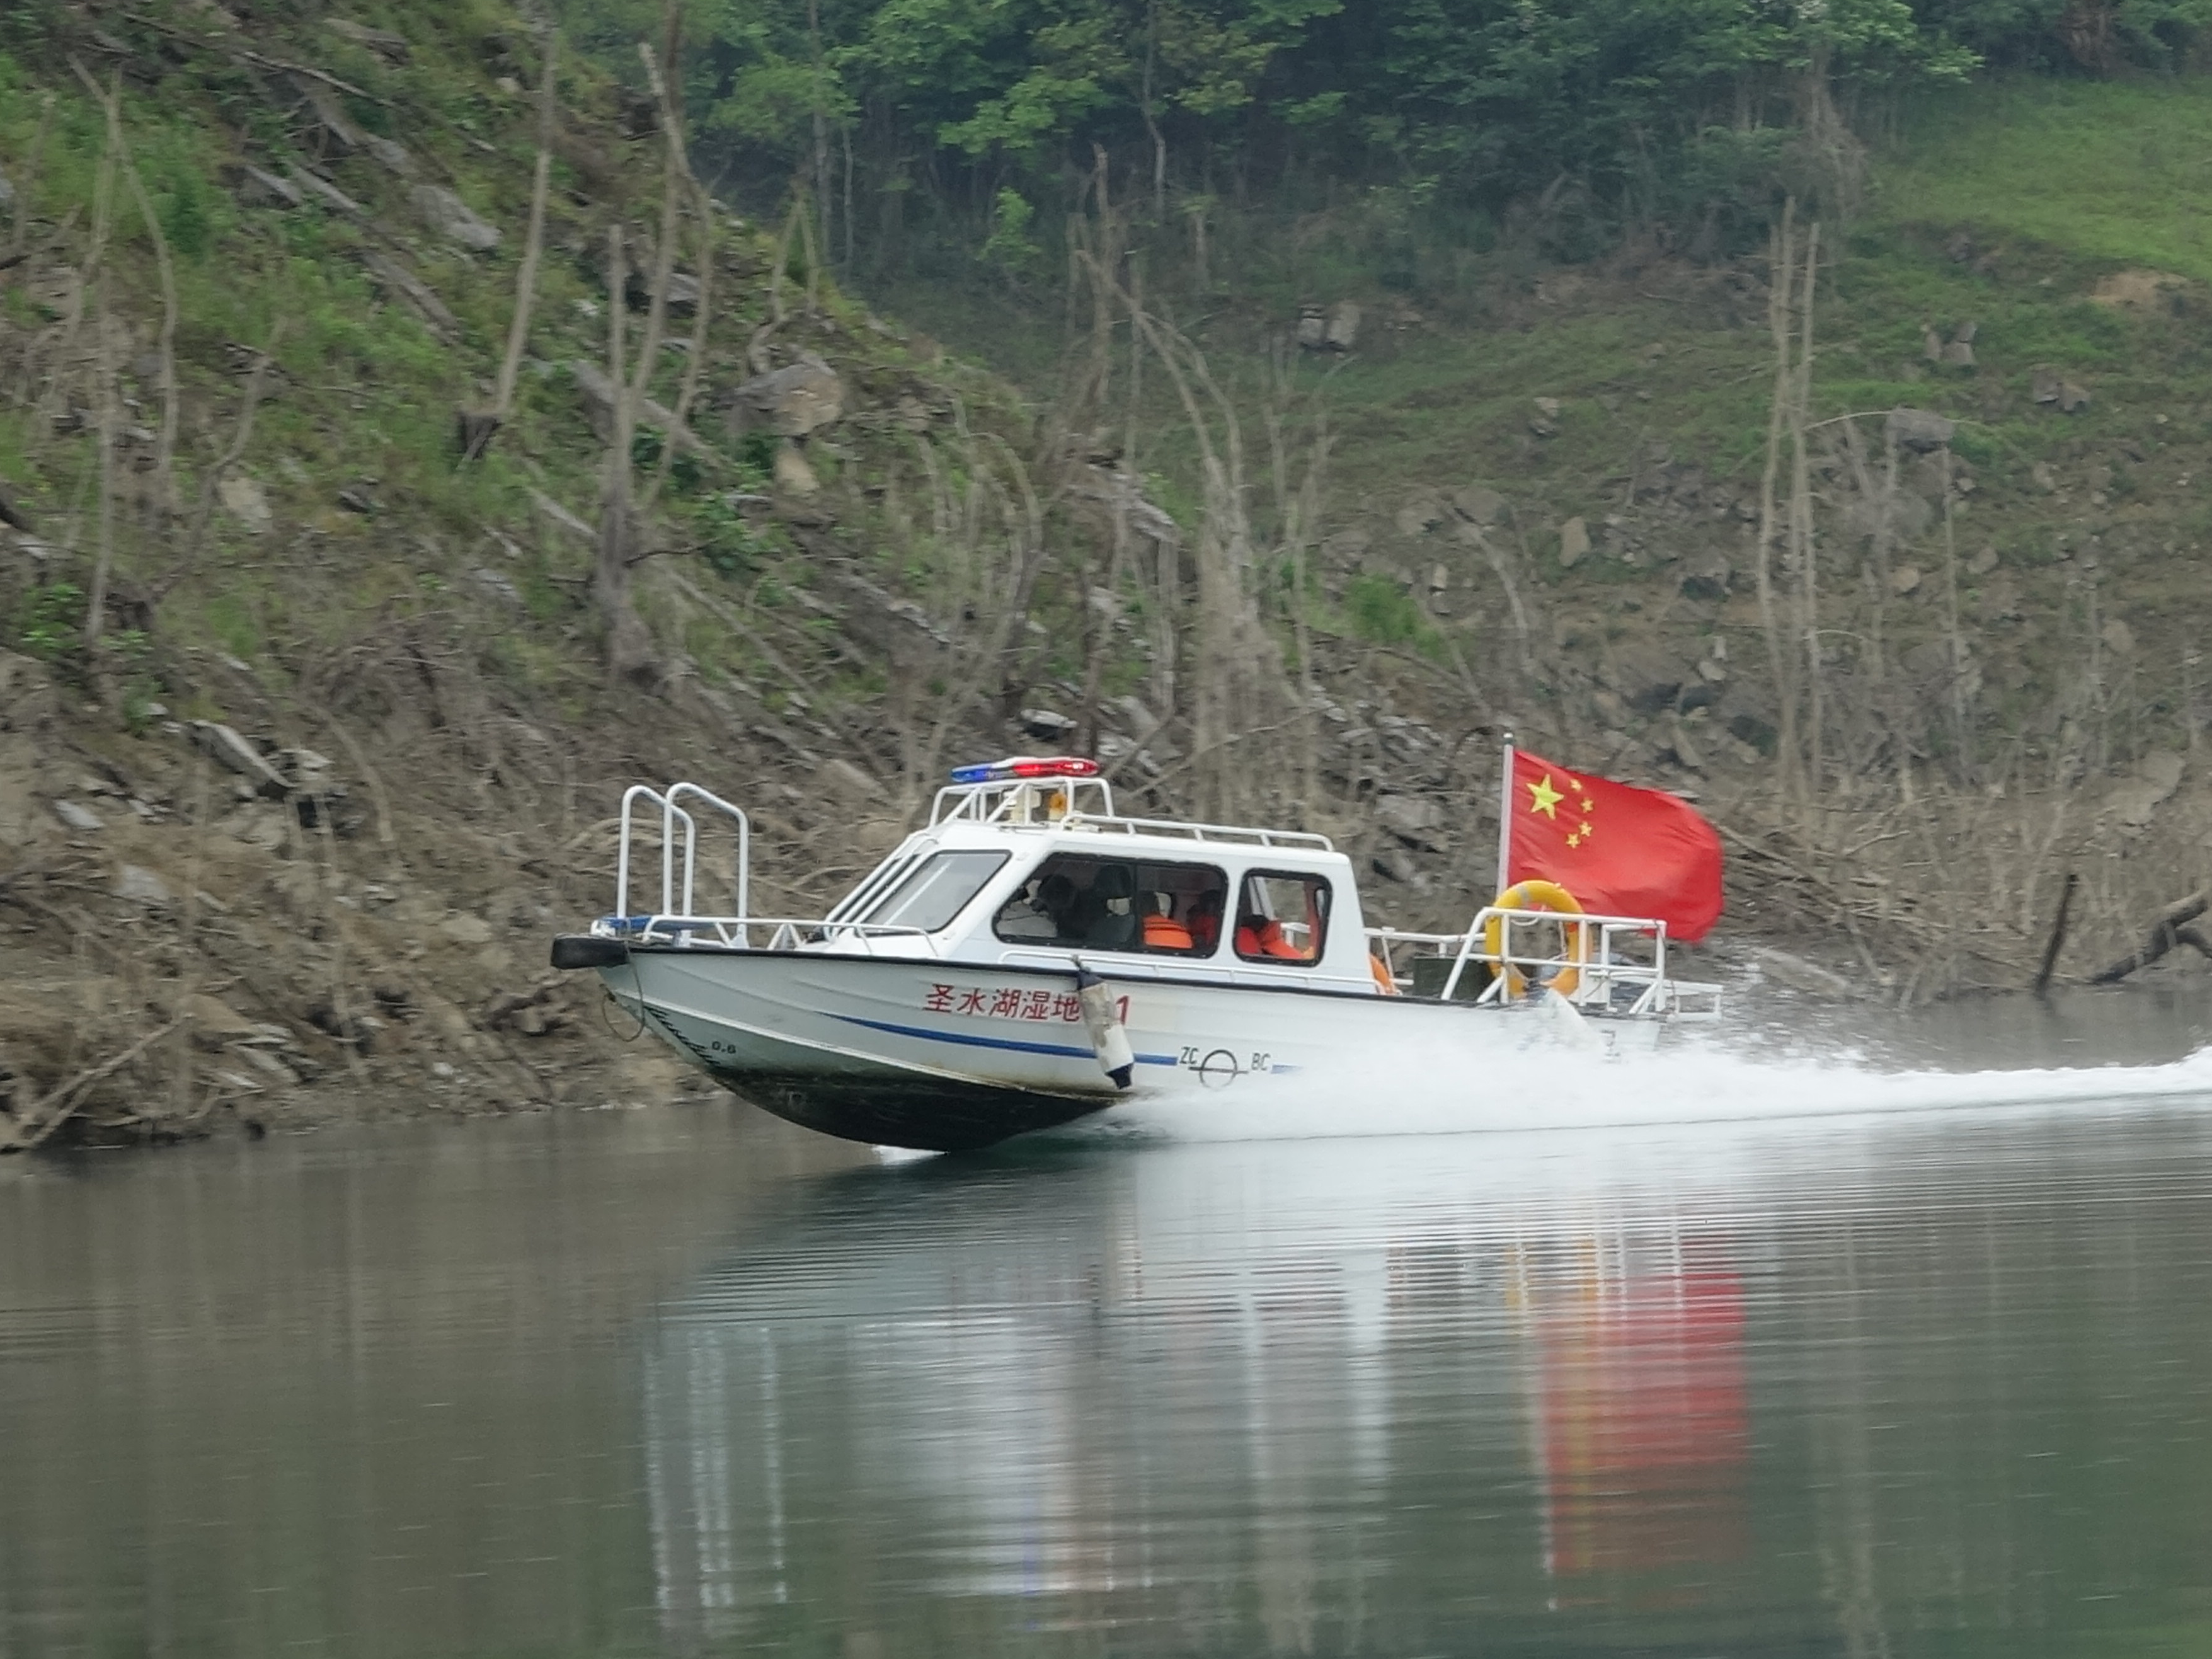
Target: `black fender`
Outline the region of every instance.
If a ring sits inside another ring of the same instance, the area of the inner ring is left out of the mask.
[[[629,960],[629,948],[625,941],[594,935],[557,934],[552,941],[550,960],[553,969],[565,970],[607,968],[619,965]]]

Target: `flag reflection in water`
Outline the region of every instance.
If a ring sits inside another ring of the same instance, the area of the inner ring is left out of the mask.
[[[1537,1263],[1521,1252],[1515,1288],[1528,1327],[1533,1449],[1543,1496],[1545,1570],[1556,1578],[1727,1563],[1747,1553],[1747,1494],[1750,1442],[1745,1353],[1745,1302],[1742,1279],[1717,1241],[1631,1241],[1616,1235],[1585,1241],[1569,1260]]]

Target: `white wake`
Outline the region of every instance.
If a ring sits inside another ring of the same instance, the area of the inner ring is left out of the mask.
[[[1532,1049],[1470,1062],[1464,1050],[1395,1048],[1345,1054],[1291,1076],[1240,1077],[1215,1092],[1170,1100],[1132,1100],[1060,1133],[1083,1135],[1131,1134],[1186,1141],[1520,1132],[1565,1128],[1751,1121],[2021,1106],[2111,1105],[2212,1094],[2212,1047],[2159,1064],[1958,1071],[1886,1068],[1856,1053],[1772,1058],[1737,1053],[1715,1042],[1675,1046],[1650,1055],[1608,1058],[1572,1050]]]

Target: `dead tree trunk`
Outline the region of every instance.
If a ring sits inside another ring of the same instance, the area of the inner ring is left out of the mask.
[[[617,225],[610,228],[608,373],[617,392],[613,401],[611,436],[603,482],[593,592],[607,631],[606,652],[611,673],[619,678],[637,679],[648,675],[652,661],[651,640],[630,599],[631,545],[634,538],[631,494],[631,452],[635,436],[635,400],[629,395],[624,356],[626,259],[623,229]]]
[[[2179,945],[2187,945],[2209,958],[2212,958],[2212,941],[2191,925],[2212,906],[2212,900],[2202,890],[2167,907],[2154,923],[2143,945],[2093,975],[2089,982],[2098,986],[2114,984],[2166,956]]]
[[[2046,993],[2067,933],[2071,907],[2079,885],[2079,873],[2069,871],[2066,875],[2057,910],[2039,967],[2033,987],[2034,994],[2039,998]]]
[[[481,458],[511,416],[522,356],[526,349],[543,246],[556,102],[559,33],[548,26],[543,44],[544,59],[538,106],[538,144],[525,248],[517,276],[516,296],[492,409],[487,411],[462,409],[457,411],[457,437],[464,461]]]

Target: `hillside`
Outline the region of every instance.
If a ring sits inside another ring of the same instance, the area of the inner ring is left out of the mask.
[[[807,269],[803,237],[702,210],[652,109],[573,54],[562,59],[542,259],[513,409],[485,454],[462,459],[458,416],[495,408],[536,170],[538,38],[510,6],[112,6],[0,24],[0,149],[11,216],[1,299],[0,537],[1,1088],[21,1141],[81,1132],[137,1137],[356,1109],[468,1109],[639,1097],[678,1085],[677,1066],[611,1038],[594,997],[544,969],[549,933],[609,904],[616,802],[637,779],[713,778],[755,811],[758,909],[805,910],[887,846],[952,759],[1009,746],[1024,678],[1050,672],[1070,588],[1043,547],[1091,466],[1038,444],[1036,418],[1004,385],[907,338]],[[652,354],[638,396],[615,595],[608,595],[605,459],[622,411],[610,357],[609,314],[623,317],[625,362]],[[678,257],[656,308],[656,251],[672,224]],[[610,285],[609,230],[619,226],[628,276]]]
[[[2201,653],[2212,436],[2204,227],[2212,184],[2191,138],[2212,108],[2206,82],[2092,82],[1994,81],[1928,104],[1874,155],[1864,211],[1820,245],[1806,408],[1808,561],[1790,539],[1788,434],[1781,437],[1769,560],[1772,635],[1757,592],[1762,485],[1777,381],[1769,252],[1704,262],[1670,251],[1662,229],[1583,266],[1547,265],[1514,248],[1420,290],[1353,268],[1326,218],[1243,227],[1279,250],[1261,283],[1218,282],[1194,331],[1223,374],[1257,385],[1294,337],[1298,313],[1359,313],[1353,350],[1297,353],[1299,383],[1325,399],[1334,442],[1319,562],[1331,614],[1316,623],[1325,654],[1437,726],[1508,724],[1591,765],[1696,792],[1737,839],[1738,924],[1845,938],[1844,964],[1895,995],[2026,981],[2068,870],[2085,884],[2066,965],[2084,975],[2125,947],[2154,909],[2201,884],[2212,794],[2200,763],[2209,707]],[[1038,334],[974,327],[971,296],[915,283],[897,290],[902,313],[1024,376],[1043,373]],[[1432,893],[1401,900],[1440,921],[1482,878],[1480,836],[1455,863],[1393,853]],[[1808,636],[1819,640],[1821,753],[1813,753]],[[1469,816],[1480,812],[1480,763],[1455,786]],[[1282,249],[1312,249],[1304,284]],[[1795,702],[1795,750],[1778,728]]]
[[[640,75],[564,52],[547,151],[543,245],[508,400],[501,392],[538,168],[540,37],[509,5],[146,3],[0,21],[0,1064],[12,1139],[157,1137],[373,1110],[465,1110],[642,1099],[685,1083],[542,965],[547,934],[608,904],[614,805],[631,781],[696,775],[755,811],[757,910],[804,914],[893,841],[954,760],[1047,744],[1097,752],[1150,810],[1262,815],[1342,836],[1373,872],[1380,918],[1455,924],[1484,896],[1499,729],[1571,763],[1698,793],[1732,840],[1735,961],[1757,939],[1827,960],[1890,1000],[2021,980],[2065,869],[2084,875],[2079,969],[2193,883],[2212,802],[2199,775],[2196,480],[2212,467],[2185,166],[2010,173],[1996,160],[2032,93],[1999,87],[1903,140],[1817,285],[1802,521],[1813,562],[1780,554],[1764,609],[1754,580],[1774,374],[1766,260],[1697,261],[1651,243],[1576,268],[1504,258],[1433,297],[1359,277],[1340,257],[1316,304],[1362,307],[1350,352],[1296,352],[1284,294],[1221,291],[1208,311],[1143,301],[1099,212],[1095,282],[1072,305],[989,287],[888,289],[915,321],[1018,378],[977,368],[839,290],[800,212],[756,224],[710,204]],[[2085,131],[2121,110],[2174,151],[2202,94],[2184,84],[2069,90]],[[2138,240],[2112,202],[2143,191]],[[1956,198],[1954,152],[1983,179]]]

